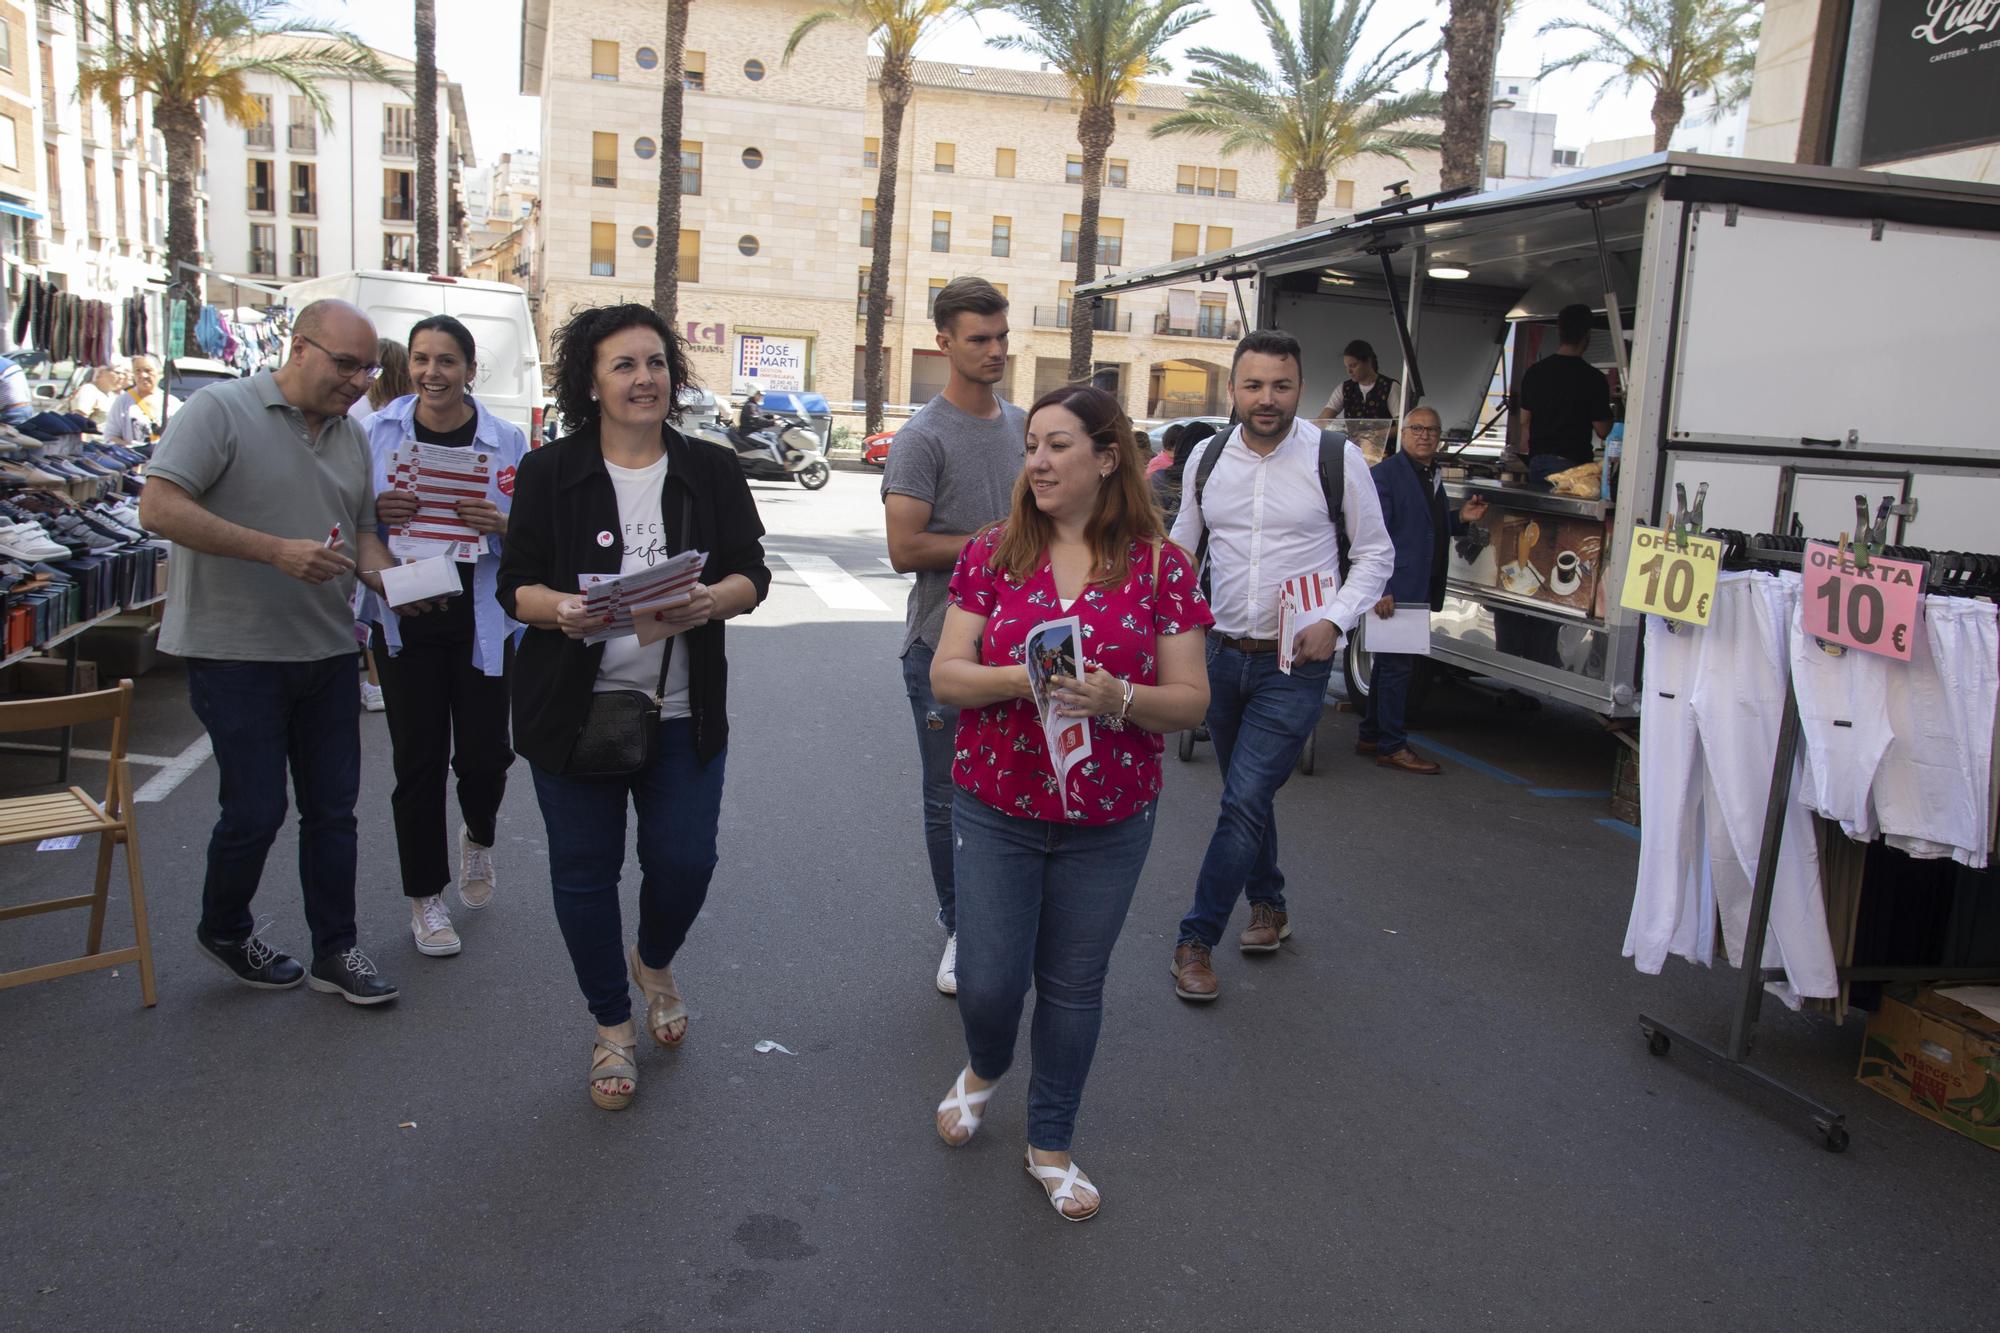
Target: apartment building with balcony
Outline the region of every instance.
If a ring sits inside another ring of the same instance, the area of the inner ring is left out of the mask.
[[[328,79],[319,85],[331,112],[331,125],[322,125],[308,100],[271,75],[250,74],[246,83],[262,114],[247,126],[234,123],[211,104],[205,114],[206,191],[212,208],[205,248],[212,270],[273,286],[330,272],[363,269],[415,270],[417,262],[416,148],[412,97],[413,61],[377,51],[397,83]],[[460,172],[476,166],[460,88],[439,72],[437,164],[440,256],[447,273],[463,272],[465,234]]]
[[[707,0],[690,8],[682,143],[658,143],[660,2],[611,7],[574,0],[523,0],[521,92],[541,97],[543,198],[564,201],[541,220],[540,317],[545,335],[575,307],[650,298],[657,244],[676,243],[680,257],[679,320],[694,346],[696,374],[719,393],[738,389],[745,345],[788,343],[808,385],[838,402],[861,396],[862,318],[873,234],[880,106],[865,35],[847,24],[822,25],[785,65],[787,36],[817,0]],[[904,127],[888,353],[888,401],[918,404],[941,390],[947,376],[928,311],[934,293],[959,274],[980,274],[1000,285],[1012,302],[1012,363],[1004,391],[1023,404],[1066,377],[1075,239],[1083,178],[1074,104],[1056,74],[921,61]],[[1221,158],[1216,140],[1149,137],[1150,126],[1185,104],[1186,88],[1150,83],[1119,114],[1101,204],[1099,272],[1148,267],[1292,229],[1296,212],[1269,154],[1247,151]],[[1242,321],[1231,285],[1216,279],[1100,305],[1092,312],[1099,381],[1115,386],[1133,416],[1195,415],[1224,407],[1227,364]],[[1322,217],[1368,208],[1397,180],[1420,192],[1436,187],[1436,158],[1425,154],[1411,167],[1383,159],[1349,162],[1336,175]],[[653,235],[662,164],[683,195],[680,237]]]

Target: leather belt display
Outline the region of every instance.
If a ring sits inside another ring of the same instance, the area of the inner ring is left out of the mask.
[[[1240,638],[1219,633],[1214,636],[1222,646],[1241,652],[1251,654],[1274,653],[1279,652],[1279,641],[1275,639]]]

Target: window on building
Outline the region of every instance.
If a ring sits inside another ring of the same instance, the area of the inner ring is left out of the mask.
[[[955,144],[939,142],[934,145],[934,172],[938,174],[955,174]]]
[[[1573,168],[1581,165],[1581,154],[1579,150],[1572,148],[1558,148],[1553,150],[1552,165],[1558,168]]]
[[[252,213],[270,213],[275,211],[275,164],[269,160],[249,159],[246,164],[247,194],[246,202],[247,210]]]
[[[383,133],[382,152],[385,157],[413,157],[415,153],[414,128],[414,107],[390,105],[383,108]]]
[[[251,97],[253,111],[245,126],[246,145],[253,148],[274,148],[273,115],[272,97],[268,95],[256,94]]]
[[[1174,224],[1171,260],[1178,261],[1192,258],[1200,254],[1200,227],[1195,224],[1178,224]]]
[[[679,236],[677,262],[677,282],[698,283],[700,279],[700,260],[699,231],[692,229],[683,229]]]
[[[681,191],[683,195],[699,196],[702,192],[702,142],[682,140],[681,145]]]
[[[689,91],[705,91],[705,53],[700,51],[683,51],[683,88]]]
[[[1278,201],[1282,203],[1294,202],[1296,197],[1295,184],[1293,180],[1287,179],[1279,186]]]
[[[995,171],[996,178],[1010,179],[1016,176],[1016,150],[1011,148],[996,148]]]
[[[45,178],[50,199],[59,198],[61,194],[61,178],[58,148],[55,144],[45,144]],[[59,241],[63,238],[65,229],[62,224],[60,210],[51,210],[51,225],[54,238]]]
[[[590,225],[590,276],[615,277],[616,224],[609,222],[592,221]]]
[[[995,257],[1011,257],[1011,218],[997,216],[993,219],[991,253]]]
[[[864,149],[862,157],[864,168],[879,168],[879,139],[872,137],[864,139]]]
[[[1128,187],[1128,162],[1124,160],[1112,159],[1107,162],[1107,170],[1106,183],[1110,188],[1123,189]]]
[[[1063,219],[1060,258],[1063,263],[1073,263],[1076,259],[1080,221],[1080,215],[1065,215]]]
[[[317,216],[316,168],[312,163],[291,163],[289,213],[302,216]]]
[[[616,187],[618,182],[617,169],[617,137],[615,133],[592,132],[592,187]]]
[[[760,81],[765,77],[766,71],[765,67],[761,61],[753,58],[745,61],[743,68],[743,73],[747,80],[754,82]]]
[[[856,318],[865,319],[867,312],[868,292],[872,268],[863,266],[858,271]]]
[[[13,59],[11,22],[5,18],[0,18],[0,69],[11,72],[14,67]]]
[[[274,276],[277,272],[276,239],[276,225],[271,223],[259,223],[250,225],[249,273]]]
[[[383,259],[382,268],[392,271],[414,271],[416,259],[416,237],[410,233],[392,233],[384,233]]]
[[[1232,170],[1182,165],[1177,168],[1177,193],[1219,197],[1235,197],[1237,192],[1237,172]]]
[[[1233,228],[1211,226],[1207,227],[1205,253],[1215,253],[1230,248],[1233,244]]]
[[[94,157],[87,155],[83,159],[87,230],[94,238],[101,233],[101,219],[97,185],[96,162]]]
[[[874,241],[875,213],[875,200],[873,198],[861,200],[861,209],[859,243],[863,248],[872,248]]]
[[[1204,296],[1200,298],[1196,332],[1197,337],[1221,339],[1228,336],[1227,300],[1223,296]]]
[[[654,48],[647,46],[640,46],[635,53],[635,63],[643,70],[649,71],[657,68],[659,61],[658,53]]]
[[[294,278],[318,277],[319,263],[317,229],[309,227],[292,227],[291,274]]]
[[[1070,155],[1066,158],[1065,171],[1065,182],[1071,184],[1081,184],[1084,178],[1082,157],[1078,155]]]
[[[289,100],[288,145],[293,152],[316,152],[318,122],[310,102],[305,98],[293,95]]]
[[[1118,218],[1099,218],[1097,260],[1101,265],[1113,266],[1122,264],[1122,242],[1123,220]]]
[[[926,317],[934,317],[936,303],[941,292],[947,284],[947,279],[939,278],[931,278],[928,283],[926,306]]]
[[[930,248],[934,253],[949,253],[951,246],[951,214],[947,212],[933,212]]]
[[[1507,145],[1502,141],[1495,140],[1489,142],[1486,173],[1489,178],[1499,179],[1507,176]]]
[[[383,171],[383,201],[382,216],[384,221],[411,222],[415,220],[414,199],[414,173],[408,170],[390,168]]]
[[[1334,186],[1334,202],[1336,208],[1350,210],[1354,208],[1355,182],[1349,179],[1336,179]]]
[[[591,44],[592,62],[591,77],[596,80],[617,81],[619,77],[619,44],[612,41],[593,40]]]

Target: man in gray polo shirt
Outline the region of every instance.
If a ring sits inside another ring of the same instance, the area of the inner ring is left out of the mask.
[[[150,462],[140,510],[144,525],[174,543],[161,647],[187,660],[191,704],[210,736],[220,775],[220,817],[209,842],[197,946],[245,985],[266,989],[290,988],[301,981],[357,1004],[382,1004],[398,994],[358,948],[355,921],[356,819],[360,761],[356,653],[351,604],[357,554],[371,588],[391,558],[376,535],[369,449],[347,410],[379,373],[376,331],[364,314],[346,303],[321,300],[300,312],[283,369],[202,390],[174,412]],[[299,875],[314,952],[310,970],[259,938],[251,908],[269,849],[285,820],[287,768],[299,810]]]
[[[1005,378],[1008,346],[1007,300],[985,279],[961,276],[940,289],[934,307],[937,343],[950,365],[947,386],[896,432],[882,483],[888,551],[895,570],[916,574],[909,597],[902,660],[905,686],[914,717],[920,751],[925,838],[946,945],[935,979],[940,992],[955,995],[955,904],[951,807],[957,710],[942,706],[931,693],[930,670],[948,604],[950,578],[959,555],[972,533],[1006,516],[1024,458],[1026,413],[999,398],[993,388]]]

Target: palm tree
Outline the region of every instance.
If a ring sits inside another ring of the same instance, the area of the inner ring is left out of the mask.
[[[1711,97],[1719,111],[1735,106],[1747,96],[1758,42],[1760,0],[1585,0],[1600,19],[1562,18],[1545,23],[1538,33],[1581,32],[1593,39],[1588,48],[1548,65],[1544,72],[1590,64],[1607,64],[1615,67],[1597,93],[1598,98],[1615,85],[1628,90],[1642,83],[1653,87],[1654,152],[1665,151],[1692,98]]]
[[[668,0],[666,36],[661,64],[663,81],[659,156],[660,160],[655,235],[654,309],[672,327],[676,325],[679,235],[681,230],[682,144],[684,117],[684,62],[691,0]]]
[[[1441,188],[1481,187],[1486,177],[1492,88],[1501,26],[1512,0],[1449,0],[1449,18],[1442,50],[1446,60],[1446,87],[1442,102]]]
[[[1154,124],[1152,136],[1182,134],[1221,137],[1224,156],[1249,145],[1270,149],[1295,196],[1297,227],[1316,222],[1331,174],[1343,163],[1362,156],[1382,156],[1409,165],[1408,152],[1439,148],[1437,133],[1399,127],[1416,118],[1438,115],[1440,99],[1435,92],[1397,93],[1395,82],[1427,59],[1428,51],[1398,49],[1419,24],[1411,24],[1364,60],[1358,48],[1376,0],[1327,0],[1301,0],[1296,36],[1272,0],[1253,0],[1272,50],[1270,65],[1204,46],[1188,52],[1197,67],[1190,76],[1197,90],[1189,95],[1187,108]]]
[[[1095,279],[1100,203],[1106,154],[1116,135],[1116,103],[1135,97],[1143,77],[1168,71],[1160,52],[1185,30],[1209,16],[1208,11],[1191,7],[1196,0],[1005,0],[987,7],[1004,9],[1027,31],[989,38],[990,46],[1032,54],[1063,75],[1081,104],[1077,136],[1082,150],[1083,191],[1075,255],[1075,284],[1080,287]],[[1073,307],[1070,312],[1071,351],[1068,375],[1073,382],[1091,377],[1094,312]]]
[[[415,39],[414,118],[416,173],[417,270],[423,274],[439,273],[438,255],[437,112],[436,23],[435,0],[414,0]]]
[[[270,75],[309,103],[323,127],[332,128],[331,109],[318,79],[394,81],[377,56],[349,31],[314,21],[284,18],[285,0],[156,0],[150,7],[152,22],[105,34],[105,41],[79,53],[78,96],[111,99],[150,93],[154,99],[153,121],[165,140],[168,162],[168,263],[173,282],[186,282],[190,290],[186,334],[191,345],[201,302],[200,273],[180,266],[200,263],[200,245],[196,230],[196,178],[203,142],[202,101],[211,99],[233,125],[256,124],[264,112],[246,85],[250,75]]]
[[[864,365],[865,423],[869,435],[882,430],[882,405],[887,391],[883,347],[895,222],[902,122],[914,90],[914,56],[920,45],[952,21],[971,12],[977,5],[966,0],[838,0],[830,7],[805,16],[793,30],[783,55],[787,64],[803,41],[818,27],[834,22],[846,22],[865,29],[880,48],[882,64],[877,87],[882,105],[871,266],[866,309]]]

